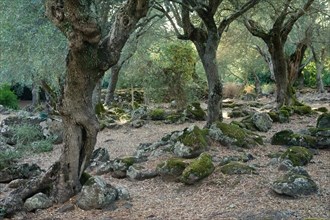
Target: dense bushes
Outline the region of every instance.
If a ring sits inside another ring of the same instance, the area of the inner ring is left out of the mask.
[[[16,95],[11,91],[9,86],[7,85],[4,85],[0,86],[0,104],[13,109],[18,109],[18,99]]]

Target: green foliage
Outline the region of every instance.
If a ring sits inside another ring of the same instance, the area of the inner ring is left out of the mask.
[[[14,137],[19,145],[25,145],[30,144],[35,141],[37,141],[41,139],[43,139],[43,135],[41,131],[37,126],[28,124],[24,124],[22,125],[17,125],[13,127]]]
[[[18,83],[29,87],[40,80],[44,80],[54,88],[58,85],[58,79],[64,75],[65,71],[65,55],[67,50],[67,46],[65,38],[61,33],[49,20],[45,15],[44,0],[27,1],[21,0],[13,1],[5,0],[0,1],[0,8],[6,10],[1,10],[0,17],[1,25],[0,32],[0,36],[1,53],[6,55],[0,56],[0,61],[1,65],[0,74],[1,81],[14,84]]]
[[[37,153],[48,152],[53,150],[53,143],[54,139],[51,137],[44,139],[43,133],[42,133],[41,129],[37,126],[29,124],[24,124],[20,125],[12,126],[12,130],[14,134],[13,138],[16,140],[17,144],[17,150],[18,150],[20,154],[31,153]]]
[[[13,109],[18,109],[18,99],[14,92],[11,91],[9,86],[7,85],[4,85],[0,86],[0,104]]]
[[[303,72],[304,76],[304,85],[308,86],[309,87],[316,87],[316,75],[317,71],[316,70],[316,66],[315,62],[311,62],[304,68]],[[324,66],[324,68],[322,74],[322,79],[325,86],[330,86],[330,58],[328,58],[325,63]]]

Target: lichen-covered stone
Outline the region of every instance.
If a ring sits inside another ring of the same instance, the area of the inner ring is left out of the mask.
[[[187,117],[198,121],[204,121],[206,118],[206,114],[204,110],[201,107],[199,102],[194,102],[187,106],[186,113]]]
[[[38,193],[33,196],[27,199],[24,204],[24,208],[28,211],[33,211],[39,209],[44,209],[48,208],[52,206],[52,202],[51,199],[48,198],[48,196],[42,193]]]
[[[112,168],[113,172],[111,173],[112,177],[119,178],[124,178],[126,177],[126,173],[129,167],[133,165],[137,160],[137,158],[133,157],[126,157],[122,158],[117,158],[112,161]]]
[[[245,148],[251,148],[257,146],[258,144],[262,144],[262,138],[259,136],[255,134],[250,131],[245,130],[236,125],[228,124],[220,122],[217,122],[210,127],[208,136],[209,135],[213,140],[219,141],[222,145],[229,146],[233,146]]]
[[[15,179],[28,179],[32,177],[39,176],[42,171],[40,167],[36,164],[31,164],[25,163],[23,164],[13,164],[13,165],[3,169],[0,172],[0,183],[7,183]]]
[[[156,170],[163,178],[168,179],[177,179],[183,172],[187,166],[188,164],[181,159],[179,158],[171,158],[167,160],[166,161],[159,164],[158,165]]]
[[[155,170],[152,170],[148,169],[141,165],[138,165],[134,164],[128,168],[126,176],[130,178],[130,179],[139,180],[143,180],[153,178],[159,175],[158,174]]]
[[[212,162],[212,159],[210,155],[206,153],[202,153],[199,157],[190,163],[184,170],[180,179],[183,183],[190,185],[195,183],[203,179],[208,176],[213,172],[215,168]]]
[[[294,133],[293,131],[289,129],[290,130],[283,130],[274,134],[271,140],[271,144],[276,145],[282,145],[291,146],[289,145],[308,147],[315,148],[316,146],[316,138],[310,135]]]
[[[266,132],[271,129],[272,125],[272,121],[273,122],[269,115],[266,113],[256,113],[251,117],[252,121],[255,126],[259,131]]]
[[[319,116],[317,120],[317,123],[316,127],[319,128],[330,128],[330,113],[323,113],[323,114]]]
[[[294,147],[289,147],[281,156],[281,158],[282,160],[287,159],[291,161],[292,162],[293,166],[302,166],[308,164],[313,157],[313,155],[307,148],[298,146],[292,146]]]
[[[243,163],[239,162],[232,161],[225,165],[220,168],[220,171],[225,174],[231,175],[236,174],[257,174],[256,169]]]
[[[298,197],[304,195],[309,195],[317,192],[318,188],[316,184],[310,177],[306,171],[301,169],[302,168],[296,169],[292,168],[294,169],[291,170],[286,174],[271,184],[271,189],[276,192],[276,193],[293,197]]]
[[[89,179],[82,188],[81,192],[78,194],[77,201],[77,206],[82,209],[84,210],[97,209],[102,209],[107,207],[113,203],[116,200],[117,196],[117,190],[111,186],[112,185],[106,183],[105,180],[100,177],[96,176],[98,177],[93,177],[89,178]]]
[[[191,126],[191,127],[184,129],[183,133],[182,134],[178,136],[177,141],[174,146],[173,153],[179,157],[188,158],[193,158],[198,156],[207,149],[208,146],[206,137],[207,131],[201,129],[196,126]]]

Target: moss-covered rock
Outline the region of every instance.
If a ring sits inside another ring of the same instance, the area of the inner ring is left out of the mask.
[[[173,179],[177,179],[183,172],[187,166],[188,164],[183,160],[179,158],[171,158],[157,165],[156,171],[157,171],[159,175],[166,179],[172,180]]]
[[[309,195],[317,192],[318,188],[318,187],[314,181],[313,181],[305,170],[301,170],[301,168],[295,169],[295,168],[291,170],[286,174],[275,181],[271,184],[271,189],[276,192],[276,193],[293,197],[298,197],[304,195]]]
[[[303,106],[294,106],[292,107],[294,112],[295,113],[299,115],[303,115],[310,114],[312,113],[312,109],[311,107],[306,105],[301,105]]]
[[[184,122],[185,118],[185,116],[183,114],[179,113],[172,113],[168,115],[167,114],[165,121],[166,119],[166,123],[180,123]]]
[[[290,122],[290,118],[289,117],[290,115],[288,111],[286,110],[278,110],[280,111],[276,111],[268,112],[269,117],[270,116],[273,121],[273,122],[286,123]]]
[[[327,113],[328,111],[329,110],[325,107],[320,107],[316,109],[316,111],[324,113]]]
[[[239,162],[232,161],[225,165],[221,167],[220,166],[220,171],[225,174],[229,175],[240,174],[257,174],[256,169],[243,163]]]
[[[83,174],[81,176],[79,182],[80,180],[81,185],[83,185],[93,176],[85,172],[83,172]]]
[[[127,171],[129,167],[133,165],[137,160],[137,158],[135,157],[124,157],[122,158],[116,158],[116,159],[112,161],[112,168],[113,172],[111,174],[113,177],[118,178],[125,178],[126,176]]]
[[[313,155],[307,148],[298,146],[292,146],[294,147],[290,147],[282,154],[280,158],[283,160],[286,159],[290,160],[292,162],[293,166],[302,166],[308,164],[313,157]]]
[[[271,144],[276,145],[284,145],[288,144],[291,138],[291,134],[292,135],[295,133],[292,130],[288,129],[287,130],[283,130],[276,133],[275,133],[271,139]]]
[[[164,109],[163,109],[158,108],[154,109],[149,112],[149,117],[150,115],[151,120],[165,120],[166,118],[166,113]]]
[[[206,136],[207,132],[207,130],[203,130],[196,126],[191,126],[191,127],[184,129],[183,133],[180,135],[178,137],[173,150],[174,154],[178,156],[178,157],[189,158],[197,157],[198,156],[207,149],[208,145]]]
[[[210,127],[209,132],[209,136],[213,139],[220,142],[222,144],[226,146],[233,146],[245,148],[250,148],[254,147],[259,144],[262,144],[262,138],[259,136],[250,131],[246,130],[243,129],[238,126],[230,124],[223,123],[221,122],[217,122]]]
[[[212,159],[210,155],[206,153],[202,153],[198,158],[190,163],[184,170],[180,179],[183,183],[190,185],[195,183],[208,176],[213,172],[215,168],[212,162]]]
[[[319,116],[317,120],[317,123],[316,127],[319,128],[330,128],[330,113],[323,113],[323,114]]]
[[[206,120],[206,114],[204,110],[201,107],[199,102],[194,102],[187,106],[186,113],[187,117],[195,120],[202,121]]]
[[[288,146],[292,145],[297,146],[310,147],[315,148],[316,146],[316,138],[312,136],[304,134],[298,134],[293,132],[293,131],[289,129],[287,130],[283,130],[274,134],[271,140],[271,144],[276,145],[284,145]]]

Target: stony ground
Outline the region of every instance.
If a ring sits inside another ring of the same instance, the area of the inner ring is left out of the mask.
[[[271,130],[266,133],[258,133],[264,136],[265,144],[249,150],[243,150],[256,158],[248,163],[258,167],[258,175],[235,175],[227,176],[222,174],[217,168],[211,176],[196,185],[189,186],[176,182],[167,182],[158,177],[153,179],[141,181],[132,181],[128,179],[116,179],[107,174],[101,176],[114,186],[125,186],[129,191],[132,199],[128,201],[119,201],[108,210],[100,210],[84,211],[75,206],[75,210],[59,214],[58,209],[63,205],[56,205],[48,209],[26,214],[20,212],[12,219],[33,219],[64,220],[68,219],[72,220],[91,219],[101,220],[120,219],[151,219],[155,220],[168,219],[264,219],[296,219],[317,218],[330,219],[330,150],[320,150],[306,168],[309,173],[320,189],[317,194],[294,199],[277,195],[269,189],[270,183],[283,174],[278,170],[276,165],[270,163],[271,159],[267,155],[274,152],[284,151],[286,147],[270,145],[270,138],[275,132],[289,128],[295,131],[310,126],[315,126],[317,116],[293,116],[289,124],[274,124]],[[126,155],[132,155],[139,143],[145,143],[157,141],[167,133],[184,128],[192,124],[171,125],[151,122],[138,129],[131,128],[128,124],[116,130],[106,129],[99,133],[97,147],[103,147],[109,150],[111,159]],[[23,159],[26,162],[34,162],[45,168],[59,157],[61,145],[57,145],[53,152],[36,155],[32,157]],[[210,153],[219,157],[234,155],[240,155],[244,153],[221,146],[215,145],[211,147]],[[330,109],[329,102],[324,102],[320,99],[316,102],[315,97],[305,95],[304,99],[314,107],[324,106]],[[67,204],[74,204],[76,198],[72,198]],[[198,122],[198,126],[203,127],[205,122]]]

